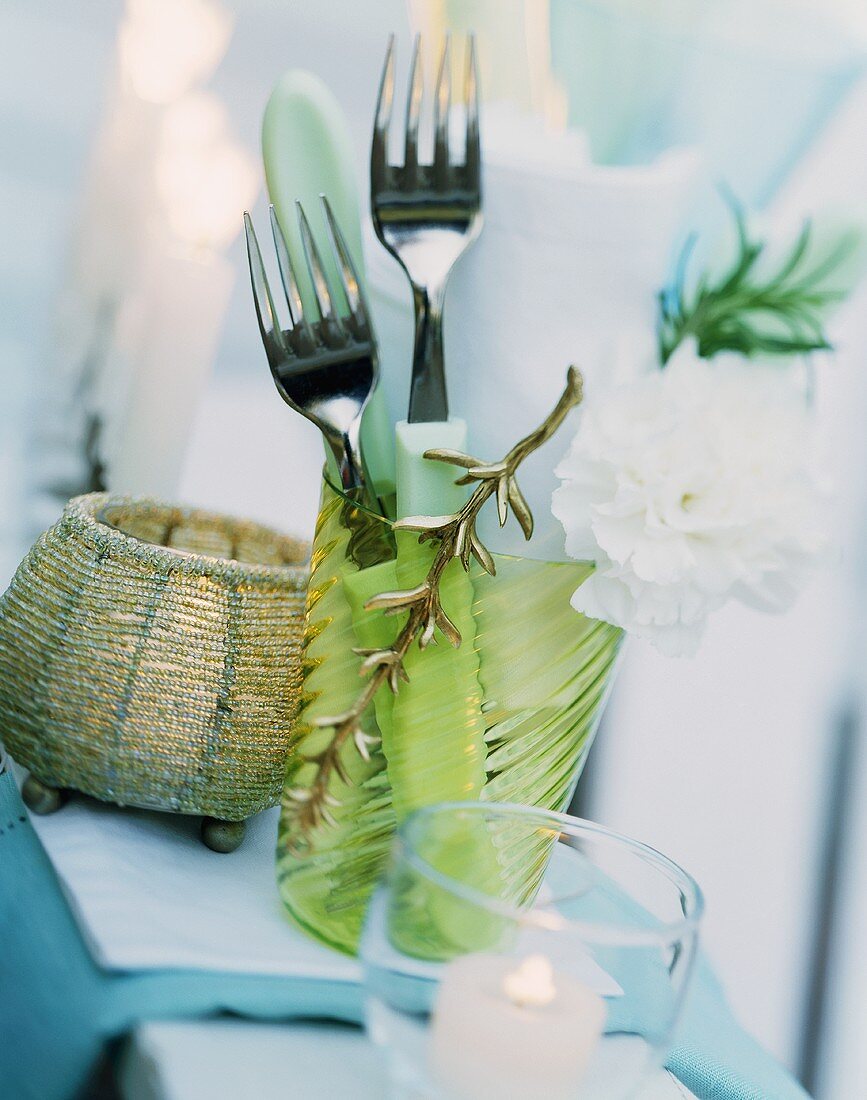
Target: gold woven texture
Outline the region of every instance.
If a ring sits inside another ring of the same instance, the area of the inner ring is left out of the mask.
[[[0,602],[0,733],[12,755],[45,785],[73,789],[119,804],[241,820],[276,802],[282,788],[286,755],[301,690],[300,658],[310,547],[251,522],[150,501],[93,494],[71,500],[59,521],[31,549]]]

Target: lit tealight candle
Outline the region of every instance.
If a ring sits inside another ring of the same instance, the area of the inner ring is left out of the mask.
[[[239,211],[250,205],[258,188],[258,176],[250,157],[230,138],[227,109],[214,96],[198,93],[189,95],[166,110],[156,166],[156,189],[163,206],[159,229],[143,239],[137,310],[129,310],[121,341],[127,358],[119,357],[101,379],[98,398],[104,430],[100,441],[108,489],[117,492],[175,498],[194,416],[207,384],[235,276],[234,266],[221,254],[239,232]]]
[[[558,994],[553,981],[553,968],[548,958],[543,955],[530,955],[513,971],[506,974],[502,982],[503,989],[513,1003],[522,1007],[543,1007],[551,1003]]]
[[[572,1100],[579,1095],[580,1084],[603,1031],[606,1014],[605,1001],[589,987],[564,975],[556,975],[547,957],[533,954],[516,965],[515,960],[491,954],[478,954],[461,957],[445,967],[433,1014],[430,1059],[431,1073],[448,1096],[465,1100],[539,1100]]]

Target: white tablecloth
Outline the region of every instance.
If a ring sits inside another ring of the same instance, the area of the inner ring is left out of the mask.
[[[383,1060],[360,1030],[319,1025],[264,1025],[238,1021],[215,1021],[203,1023],[149,1024],[140,1028],[127,1047],[121,1078],[123,1100],[353,1100],[385,1100],[389,1090]],[[694,1100],[694,1096],[666,1072],[660,1072],[634,1100]]]

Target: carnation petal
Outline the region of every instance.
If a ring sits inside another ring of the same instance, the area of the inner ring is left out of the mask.
[[[565,529],[567,554],[597,567],[571,599],[576,609],[646,638],[665,652],[687,653],[695,650],[709,614],[733,598],[771,610],[785,610],[826,548],[820,521],[826,488],[813,469],[809,419],[803,402],[782,371],[766,372],[734,355],[701,360],[693,343],[685,342],[661,371],[607,391],[585,404],[576,436],[556,472],[562,483],[553,495],[552,510]]]

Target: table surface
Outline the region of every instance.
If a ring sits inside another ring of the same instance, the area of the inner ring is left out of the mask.
[[[381,1055],[358,1028],[325,1024],[265,1024],[235,1019],[187,1023],[151,1023],[141,1026],[129,1040],[122,1063],[121,1089],[124,1100],[237,1100],[241,1097],[254,1097],[259,1100],[383,1100],[388,1094],[387,1076]],[[689,1100],[694,1096],[667,1072],[660,1072],[636,1100]]]

